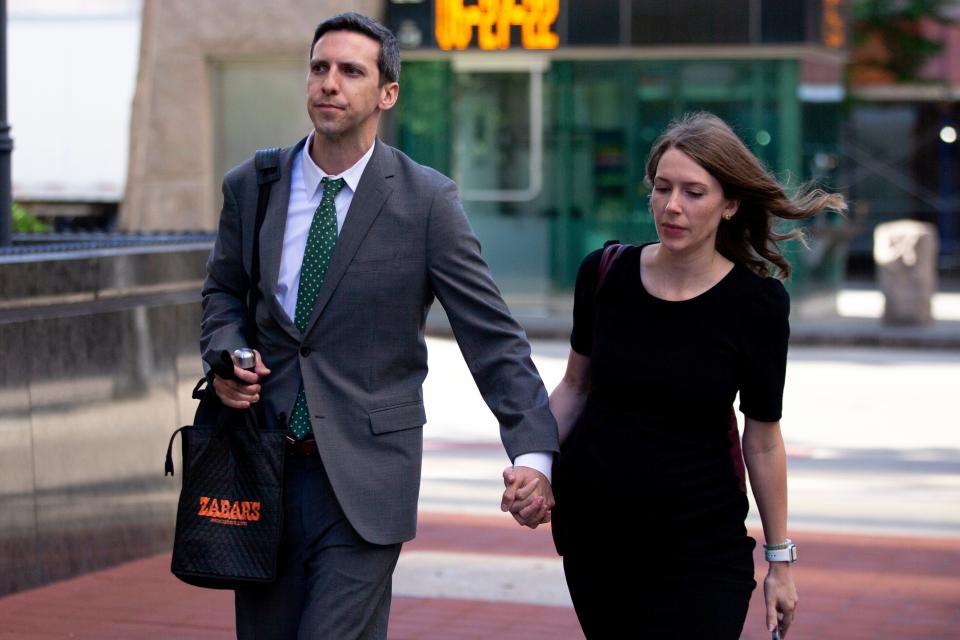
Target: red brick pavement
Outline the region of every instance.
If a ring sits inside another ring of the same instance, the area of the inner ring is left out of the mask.
[[[800,614],[790,639],[955,639],[960,637],[960,541],[955,540],[795,532],[803,556],[795,569],[801,596]],[[28,639],[68,638],[91,639],[170,638],[189,640],[233,637],[231,594],[193,588],[179,582],[168,573],[168,558],[164,554],[0,599],[0,639]],[[573,611],[567,608],[451,599],[396,597],[392,608],[390,637],[399,640],[455,640],[499,638],[560,640],[582,638]],[[553,556],[549,530],[524,531],[506,517],[422,514],[418,538],[404,549],[538,556]],[[750,640],[768,638],[763,631],[762,596],[759,588],[753,599],[743,638]],[[628,629],[624,629],[624,638],[637,637]]]

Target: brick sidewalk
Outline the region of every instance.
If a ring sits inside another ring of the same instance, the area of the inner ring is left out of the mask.
[[[794,532],[803,554],[795,570],[801,596],[799,620],[790,636],[792,640],[836,638],[850,639],[903,638],[943,639],[960,637],[960,540],[888,537]],[[168,556],[160,555],[0,599],[0,639],[30,639],[67,638],[90,639],[171,638],[188,640],[233,637],[232,594],[193,588],[178,581],[168,573]],[[499,638],[564,640],[583,637],[570,608],[457,599],[396,597],[392,608],[390,637],[399,640],[446,640]],[[519,528],[507,517],[479,517],[422,513],[418,539],[404,547],[406,551],[447,551],[548,558],[554,556],[548,528],[530,532]],[[759,589],[754,595],[743,638],[750,640],[768,638],[762,627],[762,597]]]

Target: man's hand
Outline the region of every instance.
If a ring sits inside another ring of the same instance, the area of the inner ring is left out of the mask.
[[[258,401],[261,388],[259,380],[270,373],[269,369],[265,367],[258,351],[254,350],[256,361],[254,372],[244,370],[234,365],[234,374],[237,380],[229,380],[214,376],[213,385],[217,395],[225,406],[237,409],[246,409]]]
[[[550,522],[551,510],[555,504],[550,483],[542,473],[529,467],[520,466],[516,467],[510,466],[504,470],[503,475],[505,488],[501,504],[501,511],[510,511],[516,521],[520,524],[534,529],[540,524]]]

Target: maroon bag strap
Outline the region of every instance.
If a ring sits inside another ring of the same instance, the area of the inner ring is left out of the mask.
[[[605,246],[602,254],[598,272],[598,280],[594,295],[594,301],[596,302],[603,284],[613,264],[625,250],[632,245],[614,242]]]
[[[594,292],[593,301],[593,329],[594,343],[597,331],[597,322],[599,315],[599,294],[607,276],[614,263],[624,251],[632,245],[618,243],[615,240],[604,246],[599,266],[597,284]]]

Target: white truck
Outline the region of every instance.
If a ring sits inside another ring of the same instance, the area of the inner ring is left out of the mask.
[[[130,119],[137,72],[142,0],[8,0],[8,119],[14,144],[12,159],[13,200],[28,204],[34,213],[46,217],[88,215],[116,209],[123,197],[127,175]]]

